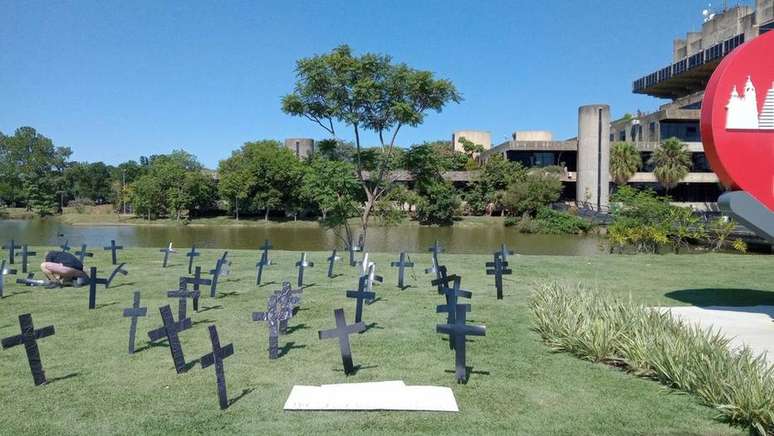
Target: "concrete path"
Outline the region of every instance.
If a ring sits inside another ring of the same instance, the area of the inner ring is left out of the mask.
[[[744,306],[740,307],[728,306],[710,306],[706,307],[686,306],[677,306],[659,309],[670,310],[673,316],[679,317],[687,322],[696,324],[704,328],[714,327],[731,339],[730,348],[735,349],[743,345],[747,345],[754,351],[758,353],[766,353],[767,362],[774,365],[774,306]]]

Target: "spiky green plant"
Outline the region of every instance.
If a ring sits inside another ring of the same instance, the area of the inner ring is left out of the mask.
[[[642,157],[633,144],[625,142],[619,142],[612,145],[610,151],[610,166],[609,171],[614,180],[617,185],[625,185],[631,178],[640,168],[642,164]]]
[[[668,139],[657,148],[653,154],[652,161],[655,166],[654,175],[661,185],[668,191],[676,187],[681,180],[687,175],[692,166],[691,155],[685,144],[681,143],[679,139],[673,137]]]

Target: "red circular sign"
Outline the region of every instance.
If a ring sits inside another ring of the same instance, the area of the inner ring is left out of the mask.
[[[723,60],[712,75],[704,95],[701,114],[701,133],[705,152],[712,168],[723,184],[737,190],[745,190],[774,212],[774,30],[738,47]]]

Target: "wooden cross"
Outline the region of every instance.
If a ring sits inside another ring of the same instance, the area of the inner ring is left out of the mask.
[[[506,262],[508,261],[508,257],[509,255],[513,255],[515,253],[512,251],[507,249],[506,244],[502,243],[504,244],[501,244],[500,250],[494,253],[495,254],[499,254],[503,261]]]
[[[109,287],[113,280],[116,276],[119,273],[125,276],[128,275],[128,271],[124,269],[123,268],[126,263],[122,263],[116,267],[110,275],[105,286],[107,288]]]
[[[512,269],[507,269],[508,265],[508,262],[504,262],[500,256],[500,253],[494,253],[494,262],[488,262],[484,265],[487,267],[486,274],[495,276],[495,283],[497,294],[497,299],[499,300],[503,299],[503,275],[508,275],[512,274]]]
[[[41,329],[35,330],[31,314],[21,314],[19,320],[21,334],[14,336],[4,338],[0,343],[3,349],[5,349],[24,344],[29,366],[36,386],[47,383],[37,343],[38,340],[55,334],[54,326],[48,326]]]
[[[471,304],[458,305],[458,298],[472,298],[472,292],[466,290],[460,289],[461,283],[461,278],[455,276],[454,283],[452,287],[445,286],[441,287],[446,298],[446,305],[437,305],[436,313],[447,313],[447,324],[455,324],[456,320],[456,312],[458,307],[462,306],[466,312],[471,312]],[[454,349],[454,343],[453,338],[450,334],[449,341],[449,345],[450,349]]]
[[[354,369],[350,344],[349,339],[349,334],[358,333],[365,331],[366,327],[363,322],[357,322],[351,325],[346,324],[344,309],[334,309],[336,328],[328,330],[319,331],[318,334],[320,340],[332,338],[338,338],[344,371],[346,375],[354,373]]]
[[[10,240],[8,244],[2,246],[1,248],[4,250],[8,250],[9,252],[9,256],[8,263],[12,265],[15,263],[15,250],[18,249],[22,249],[21,245],[17,245],[15,240]]]
[[[288,317],[280,320],[279,325],[279,333],[282,335],[287,333],[288,321],[294,314],[295,308],[300,304],[301,298],[301,294],[303,294],[303,289],[293,290],[289,282],[283,282],[281,290],[273,292],[278,296],[278,303],[281,307],[283,311],[287,311],[290,315]]]
[[[187,257],[189,257],[188,271],[188,275],[192,273],[192,269],[194,258],[200,256],[200,253],[196,252],[196,249],[195,245],[192,245],[191,251],[186,254]]]
[[[398,267],[398,286],[401,290],[405,289],[404,283],[405,267],[414,268],[414,263],[410,261],[410,257],[407,261],[407,255],[405,251],[402,251],[400,254],[399,261],[395,262],[391,262],[391,267]]]
[[[175,367],[177,373],[179,374],[185,371],[186,365],[181,343],[179,339],[179,333],[192,327],[192,323],[190,318],[179,319],[176,323],[169,304],[159,308],[163,323],[161,327],[148,333],[150,341],[154,342],[165,337],[168,339],[171,354]]]
[[[97,267],[91,267],[90,269],[89,282],[89,309],[96,309],[96,286],[99,284],[104,284],[106,289],[109,281],[103,278],[97,278]]]
[[[116,244],[115,240],[111,240],[110,246],[104,247],[102,248],[106,251],[110,250],[111,252],[112,265],[117,265],[117,250],[123,250],[124,247]]]
[[[335,262],[341,260],[341,256],[337,256],[337,250],[338,249],[334,248],[330,256],[327,258],[328,262],[328,269],[327,276],[330,278],[334,278],[334,268]]]
[[[466,383],[466,336],[486,336],[486,327],[482,326],[466,325],[466,309],[463,304],[456,306],[455,323],[451,324],[439,324],[436,328],[437,333],[449,334],[454,340],[456,375],[457,383]]]
[[[13,275],[17,274],[17,269],[6,268],[6,261],[2,260],[0,263],[0,298],[4,298],[5,275]]]
[[[187,318],[187,299],[192,298],[194,302],[194,310],[198,311],[198,299],[201,292],[194,290],[195,291],[190,291],[186,289],[181,286],[181,288],[176,290],[168,291],[166,296],[169,298],[178,298],[178,319],[183,319]]]
[[[278,344],[279,328],[280,322],[284,319],[289,319],[292,315],[292,309],[289,310],[280,303],[280,299],[278,295],[271,295],[268,300],[266,312],[252,312],[252,321],[267,321],[269,336],[269,359],[274,359],[278,358]]]
[[[140,307],[140,299],[141,295],[140,291],[135,291],[133,297],[133,303],[132,307],[123,309],[123,316],[131,318],[129,333],[129,338],[128,353],[133,354],[135,350],[135,340],[138,317],[145,317],[147,314],[147,307]]]
[[[28,258],[31,257],[36,256],[36,252],[32,251],[29,250],[28,245],[24,244],[22,247],[21,251],[22,263],[22,273],[27,273],[28,263]]]
[[[306,254],[307,253],[303,252],[299,261],[295,264],[298,268],[298,272],[297,287],[303,287],[304,270],[307,268],[311,268],[314,267],[314,263],[307,260]]]
[[[87,252],[87,246],[86,244],[82,244],[81,249],[80,251],[76,251],[74,254],[78,256],[81,263],[83,263],[85,257],[93,257],[94,254],[91,252]]]
[[[177,251],[172,248],[172,242],[170,242],[167,248],[166,248],[159,250],[160,252],[164,253],[164,257],[163,261],[162,268],[166,268],[168,262],[169,254],[174,253]]]
[[[60,246],[60,249],[65,252],[69,252],[71,248],[69,245],[69,240],[66,240],[64,244]]]
[[[210,286],[213,280],[201,278],[201,267],[196,265],[194,275],[193,277],[180,277],[179,282],[179,288],[185,290],[187,289],[187,285],[189,284],[193,285],[193,291],[198,292],[197,297],[193,301],[194,306],[194,310],[198,311],[198,304],[200,293],[200,285]]]
[[[229,404],[226,387],[224,371],[223,360],[233,355],[234,351],[233,344],[229,344],[224,347],[221,347],[216,327],[215,325],[208,326],[212,347],[212,352],[205,355],[200,359],[202,370],[214,365],[215,369],[219,402],[221,410],[225,410]]]
[[[375,293],[367,291],[367,284],[368,276],[361,276],[359,280],[358,291],[350,291],[352,290],[346,292],[346,297],[356,299],[355,322],[357,323],[362,321],[363,301],[366,300],[371,300],[375,299]]]

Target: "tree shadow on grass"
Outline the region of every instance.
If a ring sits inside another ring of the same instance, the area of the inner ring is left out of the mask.
[[[492,374],[488,371],[474,370],[472,366],[465,366],[465,376],[464,380],[457,382],[463,384],[467,384],[472,374],[488,376]],[[445,370],[446,373],[456,374],[456,370]]]
[[[769,291],[738,288],[715,289],[711,288],[705,288],[703,289],[690,289],[678,290],[666,293],[665,296],[673,300],[678,301],[700,307],[712,307],[718,310],[736,311],[754,313],[765,313],[774,319],[774,291]],[[743,306],[770,306],[768,307],[745,307]]]

